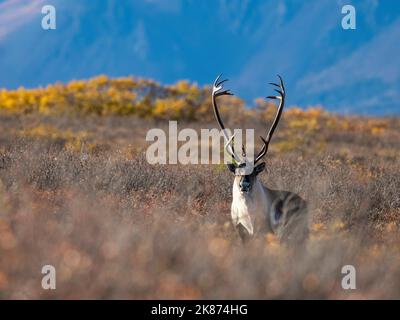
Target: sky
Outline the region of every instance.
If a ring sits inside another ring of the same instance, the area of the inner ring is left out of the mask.
[[[252,0],[136,0],[0,0],[0,87],[11,89],[21,86],[32,88],[60,81],[65,82],[75,79],[84,79],[103,74],[114,77],[131,75],[150,78],[168,85],[184,78],[202,85],[211,83],[220,72],[231,80],[226,85],[251,106],[255,98],[271,95],[271,88],[266,84],[276,79],[276,74],[280,74],[286,82],[288,104],[303,107],[322,105],[331,111],[347,114],[362,114],[383,115],[400,114],[400,0],[362,0],[354,1],[332,0]],[[56,30],[42,30],[41,21],[44,16],[41,12],[42,6],[51,4],[56,8]],[[350,3],[356,10],[356,30],[343,30],[342,25],[342,6]]]

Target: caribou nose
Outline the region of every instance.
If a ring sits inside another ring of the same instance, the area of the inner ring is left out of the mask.
[[[244,180],[242,182],[241,180],[240,186],[240,190],[244,192],[248,192],[250,188],[250,183],[248,181]]]

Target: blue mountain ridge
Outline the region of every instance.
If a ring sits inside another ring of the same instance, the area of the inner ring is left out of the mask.
[[[155,0],[131,1],[109,0],[81,1],[5,0],[0,2],[0,87],[8,88],[45,86],[50,83],[91,77],[102,73],[114,77],[132,75],[152,78],[163,83],[172,83],[180,79],[187,79],[203,85],[211,83],[220,71],[232,80],[226,85],[251,105],[254,98],[269,95],[272,89],[266,83],[275,80],[278,73],[284,77],[288,94],[288,104],[304,107],[320,104],[329,110],[341,113],[383,115],[400,114],[400,1],[392,0],[335,1],[331,0],[217,1],[173,0],[169,1]],[[57,11],[57,30],[46,30],[41,29],[41,7],[45,4],[53,4]],[[357,30],[345,30],[341,27],[342,5],[352,3],[357,11]]]

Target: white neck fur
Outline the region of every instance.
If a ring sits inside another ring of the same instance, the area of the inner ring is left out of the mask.
[[[231,215],[234,225],[242,224],[246,229],[250,235],[254,234],[257,228],[257,224],[255,227],[255,222],[264,216],[268,203],[267,197],[263,186],[257,177],[253,186],[249,193],[242,193],[239,188],[238,184],[235,182],[233,186],[233,199],[231,209]]]

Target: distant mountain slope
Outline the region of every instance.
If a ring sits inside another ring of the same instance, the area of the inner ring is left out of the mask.
[[[0,2],[0,87],[13,88],[21,85],[30,87],[102,74],[111,76],[136,75],[153,78],[164,83],[171,83],[184,78],[204,84],[212,81],[218,72],[222,72],[232,80],[229,85],[235,93],[250,102],[253,98],[268,95],[266,83],[274,79],[277,73],[284,75],[288,89],[288,103],[301,105],[322,104],[331,110],[348,113],[385,114],[400,113],[400,47],[397,42],[400,37],[400,1],[393,0],[379,1],[374,0],[352,1],[357,10],[357,29],[344,31],[341,27],[341,8],[344,2],[327,0],[313,1],[288,0],[272,1],[166,1],[157,0],[135,1],[98,0],[94,1],[56,0],[50,1],[57,8],[57,30],[45,31],[41,29],[41,7],[46,1],[5,0]]]

